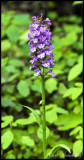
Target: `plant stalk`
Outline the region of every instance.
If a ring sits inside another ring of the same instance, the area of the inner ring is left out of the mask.
[[[46,120],[45,107],[45,84],[44,73],[44,69],[43,71],[43,75],[41,76],[42,78],[42,100],[43,114],[43,148],[44,160],[46,157]]]

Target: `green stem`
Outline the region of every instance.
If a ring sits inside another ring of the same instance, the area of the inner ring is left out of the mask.
[[[45,160],[46,154],[46,121],[45,108],[45,84],[44,73],[44,69],[43,71],[43,75],[41,76],[42,78],[42,99],[43,113],[43,146],[44,158]]]

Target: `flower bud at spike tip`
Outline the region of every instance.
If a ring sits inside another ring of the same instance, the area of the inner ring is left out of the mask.
[[[51,34],[50,29],[47,29],[46,26],[51,25],[51,22],[49,18],[47,18],[44,20],[42,20],[43,14],[41,14],[41,17],[35,16],[32,17],[33,21],[34,21],[29,27],[30,32],[28,33],[29,43],[28,41],[30,51],[29,55],[31,55],[32,60],[31,58],[30,63],[33,65],[29,68],[32,69],[33,69],[35,73],[34,76],[37,76],[41,74],[42,72],[42,68],[45,67],[43,68],[47,68],[50,70],[46,73],[50,73],[52,77],[55,77],[56,74],[51,71],[54,69],[50,69],[54,67],[54,58],[52,50],[54,49],[54,47],[51,42],[52,38]]]

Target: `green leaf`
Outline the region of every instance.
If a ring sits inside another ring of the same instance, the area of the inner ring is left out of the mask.
[[[26,81],[22,80],[18,82],[20,83],[17,84],[17,88],[21,96],[26,97],[30,94],[30,90],[29,89]]]
[[[68,130],[77,126],[78,125],[83,123],[83,118],[81,114],[76,114],[70,113],[67,115],[59,115],[59,116],[57,120],[54,124],[56,124],[57,127],[58,125],[58,130]]]
[[[76,64],[74,67],[73,66],[69,72],[68,77],[68,81],[70,81],[74,79],[82,73],[83,67],[82,63],[78,63],[80,64]]]
[[[8,154],[4,157],[7,159],[16,159],[16,156],[15,155],[11,153],[12,154]]]
[[[83,4],[83,1],[75,1],[74,0],[73,5]]]
[[[81,82],[75,82],[75,86],[82,88],[83,88],[83,83]]]
[[[39,127],[37,131],[37,135],[39,138],[39,139],[43,140],[43,131],[42,127]],[[50,131],[48,127],[46,127],[46,139],[49,137]]]
[[[18,73],[20,71],[14,67],[16,66],[11,65],[7,65],[5,68],[5,70],[9,73]]]
[[[24,118],[26,119],[19,119],[15,121],[17,124],[22,125],[27,125],[31,123],[28,121],[28,118]]]
[[[81,127],[82,126],[78,126],[72,130],[69,135],[71,136],[75,134],[80,131]]]
[[[19,36],[20,43],[21,45],[26,43],[27,41],[28,43],[28,36],[29,30],[25,31],[21,36]],[[27,50],[28,52],[28,49]]]
[[[1,128],[3,128],[7,126],[12,122],[13,122],[13,116],[9,115],[10,116],[2,116],[1,120],[2,118],[2,121],[5,121],[1,123]]]
[[[51,124],[57,120],[57,114],[55,109],[50,110],[46,111],[46,121],[50,123]],[[52,115],[53,115],[53,116],[52,117]]]
[[[7,82],[10,82],[14,80],[18,77],[19,77],[20,74],[18,73],[16,73],[12,75],[8,78]]]
[[[77,140],[73,145],[73,153],[75,157],[77,157],[81,154],[79,153],[82,153],[83,149],[83,144],[82,140]]]
[[[56,153],[58,149],[62,148],[65,149],[70,153],[72,152],[70,151],[69,147],[64,144],[60,144],[58,145],[57,145],[51,149],[51,150],[46,157],[47,158],[51,158],[53,154],[55,154]]]
[[[13,20],[12,21],[13,24],[18,25],[27,25],[31,23],[31,21],[29,17],[29,14],[18,14],[20,15],[15,15]]]
[[[10,116],[2,116],[1,120],[2,118],[2,121],[5,121],[1,123],[1,128],[3,128],[7,126],[12,122],[13,122],[13,116],[9,115]]]
[[[71,96],[71,95],[73,91],[74,87],[70,87],[72,88],[67,89],[63,96],[63,98],[65,98]]]
[[[73,45],[77,40],[77,34],[73,31],[71,32],[66,35],[66,37],[61,38],[62,44],[65,46]]]
[[[57,15],[56,11],[52,11],[48,12],[48,15],[47,16],[51,19],[53,20],[58,17],[58,13]]]
[[[31,90],[36,91],[41,93],[42,91],[41,86],[40,79],[35,79],[31,87]],[[34,78],[35,78],[35,77],[34,76]]]
[[[21,138],[22,143],[28,146],[34,146],[35,144],[33,139],[32,139],[28,136],[22,136],[22,140]]]
[[[9,116],[2,116],[1,120],[4,121],[12,122],[13,120],[13,116],[11,115],[7,115]]]
[[[65,158],[65,154],[64,154],[63,150],[59,150],[58,149],[57,154],[59,157],[59,158],[64,159]]]
[[[1,24],[5,26],[8,26],[6,25],[10,24],[11,20],[11,17],[12,19],[15,12],[13,9],[12,11],[8,11],[1,14]]]
[[[67,89],[65,85],[62,83],[60,83],[58,89],[58,90],[60,94],[64,94],[65,93]]]
[[[16,106],[14,102],[12,100],[8,99],[2,99],[1,102],[2,106],[5,107],[15,107]]]
[[[15,85],[11,85],[7,87],[7,92],[9,93],[13,93],[14,91]]]
[[[57,145],[61,144],[65,144],[67,146],[72,150],[72,143],[70,139],[68,137],[68,139],[60,137],[62,138],[58,140],[60,141],[57,141],[56,143]]]
[[[84,89],[80,88],[76,87],[78,88],[74,88],[72,94],[72,100],[73,100],[79,97],[83,91],[83,90]]]
[[[78,135],[77,134],[76,139],[82,139],[83,141],[83,128],[81,126],[81,128]]]
[[[46,79],[45,85],[45,89],[46,89],[48,93],[52,93],[52,92],[57,90],[57,83],[56,79],[52,78],[51,78],[47,80]]]
[[[10,131],[8,131],[4,133],[1,138],[2,147],[3,149],[7,149],[9,147],[13,140],[14,136],[12,132]]]
[[[16,67],[24,67],[24,65],[23,61],[19,60],[21,59],[16,58],[12,58],[11,60],[10,58],[9,64]]]
[[[70,98],[73,100],[74,100],[80,96],[83,91],[83,88],[81,87],[82,88],[78,87],[72,87],[68,89],[67,89],[63,96],[63,98],[69,97]]]
[[[68,111],[62,108],[58,107],[56,107],[56,112],[59,113],[64,114],[68,114]]]
[[[22,145],[23,145],[22,140],[21,142],[22,136],[28,136],[28,132],[26,128],[26,130],[24,129],[25,130],[14,128],[12,129],[14,136],[14,140],[17,144]]]
[[[39,123],[40,126],[42,126],[42,121],[38,113],[33,109],[27,106],[22,105],[24,106],[24,107],[28,109],[33,113],[36,118],[38,123]]]
[[[3,67],[7,64],[8,60],[8,57],[4,57],[6,58],[1,58],[1,67]]]
[[[10,41],[15,42],[17,42],[19,37],[19,30],[16,26],[12,25],[8,27],[6,31],[6,33]]]
[[[4,52],[10,50],[12,46],[10,41],[8,40],[2,40],[1,43],[1,51]]]

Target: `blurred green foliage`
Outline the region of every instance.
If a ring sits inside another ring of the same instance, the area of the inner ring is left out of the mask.
[[[8,11],[1,14],[1,50],[2,54],[1,59],[1,70],[2,96],[1,100],[2,108],[2,121],[1,125],[2,129],[2,136],[1,140],[2,144],[2,157],[6,159],[20,159],[36,158],[41,159],[43,150],[42,145],[42,132],[41,128],[37,123],[37,118],[42,117],[41,94],[41,78],[33,78],[33,71],[29,71],[29,62],[30,58],[29,56],[28,35],[29,30],[28,28],[31,22],[30,14],[18,14],[14,11]],[[49,11],[47,15],[52,21],[53,29],[51,27],[53,38],[54,51],[53,52],[55,60],[54,72],[57,74],[56,78],[52,78],[46,77],[45,87],[46,93],[46,104],[47,138],[47,152],[48,154],[51,148],[62,143],[68,146],[72,152],[75,158],[76,157],[81,155],[83,151],[83,130],[82,126],[83,120],[82,116],[83,108],[83,99],[82,95],[83,89],[82,79],[83,63],[83,29],[81,24],[82,22],[82,18],[75,15],[59,17],[56,11]],[[64,158],[67,153],[63,148],[61,149],[59,148],[56,153],[59,158]],[[35,113],[33,114],[21,105],[26,105],[32,107],[30,108],[35,109]],[[53,2],[49,2],[48,5],[54,6]],[[35,118],[34,114],[37,116]]]

